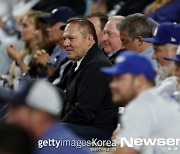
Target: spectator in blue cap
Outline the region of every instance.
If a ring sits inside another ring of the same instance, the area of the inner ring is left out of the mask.
[[[175,57],[178,46],[180,42],[180,26],[175,24],[169,23],[163,23],[158,27],[157,32],[155,36],[151,38],[144,38],[143,40],[147,42],[153,43],[154,52],[152,56],[152,58],[156,60],[158,65],[158,69],[157,70],[158,74],[157,81],[157,85],[159,89],[163,94],[172,96],[171,95],[176,89],[177,81],[176,77],[173,76],[174,66],[173,62],[169,61],[163,58],[170,56],[171,57]]]
[[[149,60],[142,56],[136,53],[130,52],[132,51],[128,51],[120,54],[117,58],[113,67],[104,67],[101,71],[105,73],[113,76],[113,80],[110,84],[110,86],[112,93],[113,102],[120,106],[125,104],[125,111],[121,119],[120,124],[120,132],[116,139],[118,145],[115,154],[143,154],[164,153],[168,148],[164,146],[147,146],[143,143],[138,145],[129,146],[133,139],[139,139],[168,138],[176,138],[180,136],[179,130],[180,126],[180,119],[179,106],[175,103],[170,103],[163,98],[159,94],[154,86],[155,72]],[[171,125],[166,124],[169,121],[171,121]],[[179,150],[172,152],[178,154]],[[125,143],[123,139],[127,139]]]
[[[76,14],[71,8],[67,7],[60,7],[53,10],[52,11],[50,15],[44,16],[41,17],[41,20],[46,23],[49,24],[49,28],[47,28],[48,35],[49,39],[52,43],[56,44],[56,46],[53,51],[49,58],[49,56],[46,51],[42,50],[40,51],[35,55],[37,63],[39,63],[43,65],[48,67],[48,72],[47,72],[49,76],[49,81],[56,85],[58,84],[61,89],[65,89],[66,87],[66,78],[64,78],[64,77],[71,65],[71,61],[66,58],[67,54],[63,44],[64,42],[63,38],[62,37],[64,31],[60,27],[64,26],[68,19],[72,17],[76,16]]]
[[[176,91],[174,91],[173,95],[172,95],[174,99],[178,102],[180,102],[180,45],[178,48],[176,57],[165,57],[165,59],[170,61],[174,62],[175,66],[175,69],[173,73],[177,78],[177,82]]]
[[[28,131],[34,141],[34,150],[33,154],[60,154],[58,153],[69,154],[75,153],[82,154],[89,154],[90,150],[84,147],[79,148],[71,144],[63,143],[66,141],[70,141],[75,140],[73,141],[77,142],[81,140],[75,135],[66,127],[57,121],[61,112],[63,103],[62,99],[59,94],[58,90],[50,83],[46,81],[42,80],[29,80],[19,87],[18,91],[15,93],[10,102],[9,110],[9,114],[6,118],[6,122],[20,126]],[[57,141],[62,142],[57,145]]]
[[[60,7],[53,10],[52,11],[50,15],[44,16],[41,17],[41,20],[46,23],[49,24],[49,28],[47,28],[48,35],[49,39],[51,42],[56,44],[57,45],[52,53],[50,58],[50,62],[56,66],[66,57],[66,52],[63,45],[64,42],[62,37],[63,33],[63,30],[60,29],[61,26],[65,25],[66,21],[70,18],[75,16],[76,14],[71,8],[65,7]]]
[[[113,96],[113,101],[115,102],[122,103],[124,103],[120,105],[127,105],[127,103],[135,97],[135,92],[139,89],[138,84],[134,86],[135,80],[141,82],[142,86],[146,89],[155,85],[154,80],[155,76],[155,72],[151,64],[147,59],[140,55],[130,52],[123,52],[123,53],[119,55],[116,59],[114,67],[110,68],[106,67],[101,69],[103,70],[102,71],[108,74],[114,75],[113,81],[111,82],[110,86],[112,90]],[[120,85],[122,86],[117,86]]]

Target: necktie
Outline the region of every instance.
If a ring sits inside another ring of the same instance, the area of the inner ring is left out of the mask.
[[[74,62],[71,67],[69,73],[69,77],[71,77],[74,72],[76,67],[77,67],[77,63],[75,62]]]

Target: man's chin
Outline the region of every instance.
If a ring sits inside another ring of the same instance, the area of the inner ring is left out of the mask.
[[[125,106],[125,102],[123,100],[119,99],[113,99],[113,103],[118,106],[120,107],[124,107]]]
[[[105,53],[107,54],[111,53],[109,48],[107,47],[108,48],[105,47],[103,48]]]
[[[159,63],[158,65],[157,74],[159,75],[160,79],[161,80],[165,80],[163,79],[167,78],[170,72],[171,70],[172,72],[173,66],[172,64],[168,66],[161,66]]]
[[[67,55],[67,58],[70,60],[74,60],[74,59],[71,55]]]

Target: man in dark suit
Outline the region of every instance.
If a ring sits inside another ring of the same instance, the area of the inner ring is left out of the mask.
[[[84,19],[76,18],[78,19],[73,19],[68,22],[65,28],[63,36],[64,40],[64,45],[67,52],[67,57],[75,62],[70,70],[69,75],[68,85],[66,93],[66,101],[63,112],[62,121],[63,122],[75,131],[75,133],[85,139],[90,139],[94,138],[101,139],[111,139],[112,131],[116,128],[117,120],[117,114],[118,108],[112,103],[110,91],[108,85],[111,79],[109,76],[104,76],[100,71],[101,66],[111,66],[111,64],[102,51],[98,48],[96,32],[94,26],[90,21]]]

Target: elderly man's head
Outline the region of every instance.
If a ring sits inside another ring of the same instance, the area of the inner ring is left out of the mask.
[[[159,74],[162,79],[172,75],[172,74],[174,70],[174,63],[170,61],[167,61],[165,58],[165,57],[170,56],[175,57],[176,55],[177,45],[169,44],[155,44],[153,45],[154,51],[152,57],[153,60],[154,58],[157,62],[158,70],[157,68],[157,73]]]
[[[120,34],[119,30],[117,28],[117,24],[121,23],[124,18],[123,16],[114,16],[109,19],[109,20],[106,24],[103,31],[104,32],[102,40],[103,41],[103,45],[104,51],[106,54],[110,54],[121,49],[121,45]]]
[[[147,42],[153,43],[154,52],[152,56],[152,58],[156,60],[158,64],[158,73],[162,79],[167,77],[168,76],[172,75],[174,67],[174,63],[165,59],[165,57],[175,57],[179,42],[180,42],[180,26],[169,23],[166,23],[162,24],[158,27],[157,32],[155,36],[151,38],[148,38],[142,39]]]
[[[176,57],[172,56],[174,57],[168,56],[170,57],[165,57],[165,59],[171,62],[174,62],[175,66],[174,72],[173,72],[175,76],[179,77],[180,79],[180,45],[179,45],[177,50],[177,54]]]
[[[69,20],[65,28],[63,36],[64,40],[64,45],[67,52],[67,57],[72,60],[77,61],[79,60],[86,55],[90,48],[96,43],[98,43],[98,41],[95,28],[94,26],[89,20],[85,19],[78,18],[74,18],[74,19]]]

